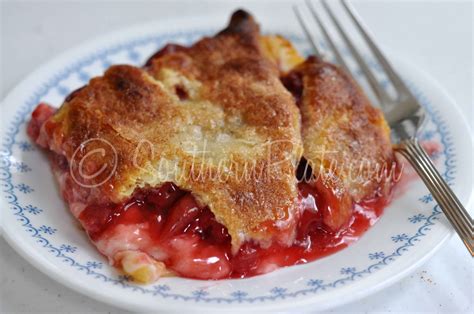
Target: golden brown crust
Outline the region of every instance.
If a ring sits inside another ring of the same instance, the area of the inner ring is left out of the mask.
[[[95,78],[66,102],[52,119],[46,123],[43,131],[49,134],[51,149],[65,156],[82,184],[98,189],[113,202],[119,202],[129,197],[137,187],[154,186],[170,181],[191,192],[204,205],[208,205],[219,221],[227,227],[235,249],[244,239],[268,240],[278,236],[278,229],[286,224],[296,212],[297,196],[295,169],[302,147],[300,135],[300,120],[298,110],[290,94],[279,81],[277,67],[263,56],[259,44],[258,26],[246,12],[238,11],[233,16],[228,28],[212,38],[204,38],[189,48],[172,49],[151,59],[144,68],[122,65],[112,67],[101,77]],[[97,177],[87,178],[79,176],[78,163],[84,157],[86,173],[93,173],[106,166]],[[103,184],[98,184],[106,179],[110,172],[113,176]],[[104,141],[113,145],[112,150]]]
[[[282,36],[278,35],[267,35],[263,36],[260,36],[260,45],[264,54],[266,58],[272,61],[279,69],[282,75],[284,75],[301,63],[305,60],[299,53],[292,44],[292,43]]]
[[[310,58],[300,66],[291,75],[297,75],[302,82],[302,94],[299,103],[302,119],[302,135],[304,146],[304,156],[310,163],[316,175],[324,176],[325,173],[334,172],[332,188],[342,196],[347,190],[355,202],[381,194],[383,195],[392,183],[384,180],[383,167],[392,167],[393,155],[390,139],[389,129],[380,110],[372,107],[368,99],[358,85],[339,68],[316,58]]]

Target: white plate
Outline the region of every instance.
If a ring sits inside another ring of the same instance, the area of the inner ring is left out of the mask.
[[[342,304],[369,294],[396,281],[412,271],[436,251],[452,233],[449,224],[421,182],[412,181],[404,192],[386,210],[380,221],[356,243],[341,252],[308,264],[281,269],[267,275],[241,280],[203,281],[178,278],[167,278],[148,286],[135,285],[119,275],[95,249],[69,213],[59,195],[46,158],[28,139],[25,133],[25,126],[31,111],[38,102],[45,101],[58,106],[69,92],[82,85],[92,76],[101,74],[110,64],[121,63],[140,64],[157,49],[168,42],[190,43],[206,34],[211,34],[224,26],[226,16],[216,15],[203,18],[170,20],[130,28],[98,39],[62,55],[33,73],[13,90],[2,103],[1,150],[0,169],[3,234],[12,247],[36,267],[58,281],[82,293],[111,304],[133,310],[181,309],[192,310],[250,309],[267,310],[281,310],[307,307],[318,310]],[[436,163],[463,203],[467,204],[472,192],[472,179],[459,173],[472,173],[472,144],[467,127],[453,102],[436,83],[411,65],[392,57],[394,63],[429,114],[429,119],[421,135],[422,139],[438,142],[442,150],[436,155]],[[296,24],[282,25],[277,17],[256,16],[266,33],[280,33],[288,37],[303,51],[309,51]]]

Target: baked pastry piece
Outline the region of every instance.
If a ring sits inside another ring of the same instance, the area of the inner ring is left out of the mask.
[[[315,153],[316,147],[326,145],[344,153],[335,160],[357,159],[367,153],[376,160],[390,161],[392,157],[386,126],[380,113],[372,108],[356,85],[335,67],[314,59],[304,60],[287,40],[279,36],[260,36],[258,26],[248,12],[238,11],[233,14],[228,27],[212,38],[205,38],[188,47],[168,45],[151,57],[142,68],[126,65],[111,66],[102,77],[94,78],[85,86],[69,95],[58,111],[41,103],[33,113],[28,128],[29,135],[41,146],[49,150],[53,168],[63,196],[97,248],[113,264],[138,281],[151,282],[170,273],[192,278],[209,279],[250,276],[267,272],[279,267],[308,261],[347,245],[344,236],[352,239],[363,230],[351,224],[359,218],[353,204],[387,195],[391,185],[349,181],[343,171],[331,173],[332,181],[318,179],[316,168],[320,165],[327,169],[326,162]],[[313,170],[305,175],[310,181],[298,183],[297,170],[307,159]]]
[[[325,196],[327,203],[331,203],[332,210],[328,210],[324,218],[324,223],[333,230],[338,230],[349,222],[352,215],[353,203],[385,196],[389,194],[392,184],[393,167],[396,166],[390,140],[390,130],[381,111],[371,106],[368,99],[356,82],[339,68],[315,57],[311,57],[281,78],[287,87],[294,95],[301,112],[302,122],[302,135],[304,146],[304,157],[307,162],[306,172],[312,172],[312,185],[316,186],[320,194]]]
[[[145,68],[123,65],[113,66],[105,72],[104,76],[92,79],[88,85],[70,95],[58,111],[42,125],[37,142],[55,152],[71,167],[71,173],[59,170],[60,183],[75,216],[79,218],[86,206],[127,202],[137,190],[158,187],[169,181],[183,190],[191,191],[199,207],[208,206],[218,221],[227,228],[235,252],[242,241],[253,239],[264,244],[275,240],[290,245],[293,219],[298,208],[297,180],[294,175],[301,150],[300,121],[298,110],[290,93],[281,84],[277,67],[264,57],[259,46],[258,26],[247,13],[240,11],[233,15],[229,26],[213,38],[204,38],[189,48],[169,46],[149,60]],[[106,250],[106,256],[113,257],[117,252]],[[98,149],[106,149],[106,154],[93,153]],[[80,175],[79,171],[86,171],[87,175]],[[104,166],[104,171],[95,175]]]

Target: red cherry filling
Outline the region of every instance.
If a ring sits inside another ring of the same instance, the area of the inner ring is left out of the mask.
[[[377,220],[386,201],[380,199],[369,201],[356,206],[348,227],[338,232],[334,232],[324,222],[324,212],[331,208],[337,208],[336,199],[323,196],[329,191],[321,191],[321,186],[299,183],[300,196],[302,209],[298,225],[296,238],[292,246],[286,247],[275,242],[269,247],[263,248],[257,243],[247,242],[242,245],[237,253],[233,255],[231,251],[231,239],[225,227],[217,221],[213,213],[206,207],[200,207],[192,195],[171,183],[166,183],[157,189],[138,190],[128,202],[118,205],[89,206],[81,213],[79,218],[92,240],[98,240],[102,234],[118,225],[147,224],[145,231],[152,240],[150,251],[157,248],[166,253],[165,265],[172,270],[185,277],[203,279],[244,278],[268,272],[280,267],[304,263],[332,253],[345,247],[355,240]]]
[[[46,143],[38,143],[37,141],[40,135],[41,128],[44,124],[56,111],[56,109],[49,105],[45,103],[40,103],[35,109],[32,113],[32,117],[30,121],[27,126],[27,133],[29,137],[33,139],[38,144],[43,147],[47,147]]]

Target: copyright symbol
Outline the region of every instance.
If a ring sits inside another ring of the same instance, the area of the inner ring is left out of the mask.
[[[117,162],[118,158],[116,150],[111,143],[106,140],[99,138],[93,138],[85,141],[79,145],[72,155],[70,165],[70,172],[71,176],[76,183],[82,187],[91,188],[97,187],[107,182],[114,174],[117,167]]]

